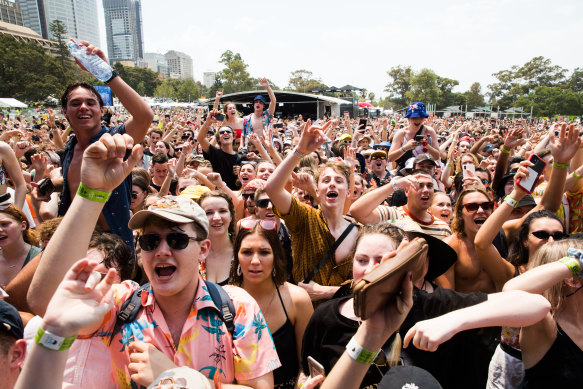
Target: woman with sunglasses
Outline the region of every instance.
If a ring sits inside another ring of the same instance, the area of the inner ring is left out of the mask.
[[[228,195],[221,191],[214,190],[203,194],[200,198],[199,204],[206,214],[209,222],[209,233],[208,237],[211,242],[211,248],[206,258],[200,262],[200,272],[204,279],[214,282],[222,286],[228,283],[230,269],[233,258],[233,244],[234,238],[235,212],[232,200]]]
[[[135,214],[137,212],[143,209],[145,204],[145,200],[150,191],[149,185],[147,181],[141,176],[133,176],[132,181],[132,188],[130,208],[131,212]]]
[[[274,371],[274,388],[294,389],[300,369],[300,357],[303,337],[305,329],[313,312],[311,301],[308,293],[301,288],[285,281],[287,279],[284,254],[276,230],[277,223],[273,220],[245,219],[240,222],[240,229],[234,244],[234,260],[232,264],[230,283],[246,290],[257,302],[265,318],[266,323],[260,322],[258,326],[268,327],[271,333],[282,366]]]

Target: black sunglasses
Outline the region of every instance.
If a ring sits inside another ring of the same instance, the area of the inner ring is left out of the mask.
[[[134,199],[134,200],[138,198],[138,193],[136,192],[132,192],[131,194],[131,198]]]
[[[186,248],[191,240],[198,241],[202,241],[203,239],[188,236],[187,234],[178,232],[171,232],[165,236],[166,241],[169,247],[174,250],[182,250]],[[152,251],[156,249],[162,241],[162,237],[158,234],[145,234],[138,237],[138,242],[140,246],[143,251]]]
[[[254,196],[254,194],[253,193],[245,194],[247,193],[242,193],[241,195],[244,200],[247,200],[251,198],[251,200]]]
[[[259,199],[261,200],[256,200],[256,206],[260,208],[267,208],[271,202],[270,199]]]
[[[232,133],[232,131],[231,130],[223,129],[224,130],[220,130],[219,133],[221,135],[227,133]]]
[[[463,205],[464,208],[469,212],[477,212],[480,207],[485,211],[492,211],[494,206],[494,202],[484,202],[482,203],[468,203]]]
[[[569,236],[568,235],[568,234],[563,233],[562,231],[557,231],[552,233],[542,230],[539,231],[537,231],[531,232],[532,236],[533,234],[536,238],[547,241],[551,236],[555,241],[561,240]]]

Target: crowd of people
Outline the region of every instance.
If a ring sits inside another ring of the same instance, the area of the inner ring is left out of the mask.
[[[63,92],[60,112],[52,109],[33,119],[0,117],[0,373],[5,388],[229,388],[521,388],[576,387],[583,379],[583,293],[583,147],[578,124],[539,119],[502,119],[429,116],[422,101],[411,103],[403,113],[369,120],[365,124],[345,112],[336,118],[274,117],[276,98],[266,79],[259,79],[266,93],[253,98],[253,112],[245,116],[218,91],[213,109],[152,108],[115,73],[107,83],[124,108],[112,110],[90,84],[74,83]],[[394,280],[400,294],[385,298],[382,308],[363,321],[356,313],[352,285],[420,237],[429,247],[423,270]],[[88,52],[106,59],[101,50],[83,41]]]

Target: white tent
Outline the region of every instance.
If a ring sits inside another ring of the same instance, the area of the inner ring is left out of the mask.
[[[0,98],[0,107],[17,108],[26,108],[29,107],[25,104],[13,98]]]

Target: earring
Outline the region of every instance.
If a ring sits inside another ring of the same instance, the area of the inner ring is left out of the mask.
[[[242,276],[242,272],[240,264],[238,264],[237,268],[237,272],[236,270],[238,276]]]
[[[276,275],[275,267],[272,271],[272,276],[275,277]]]

